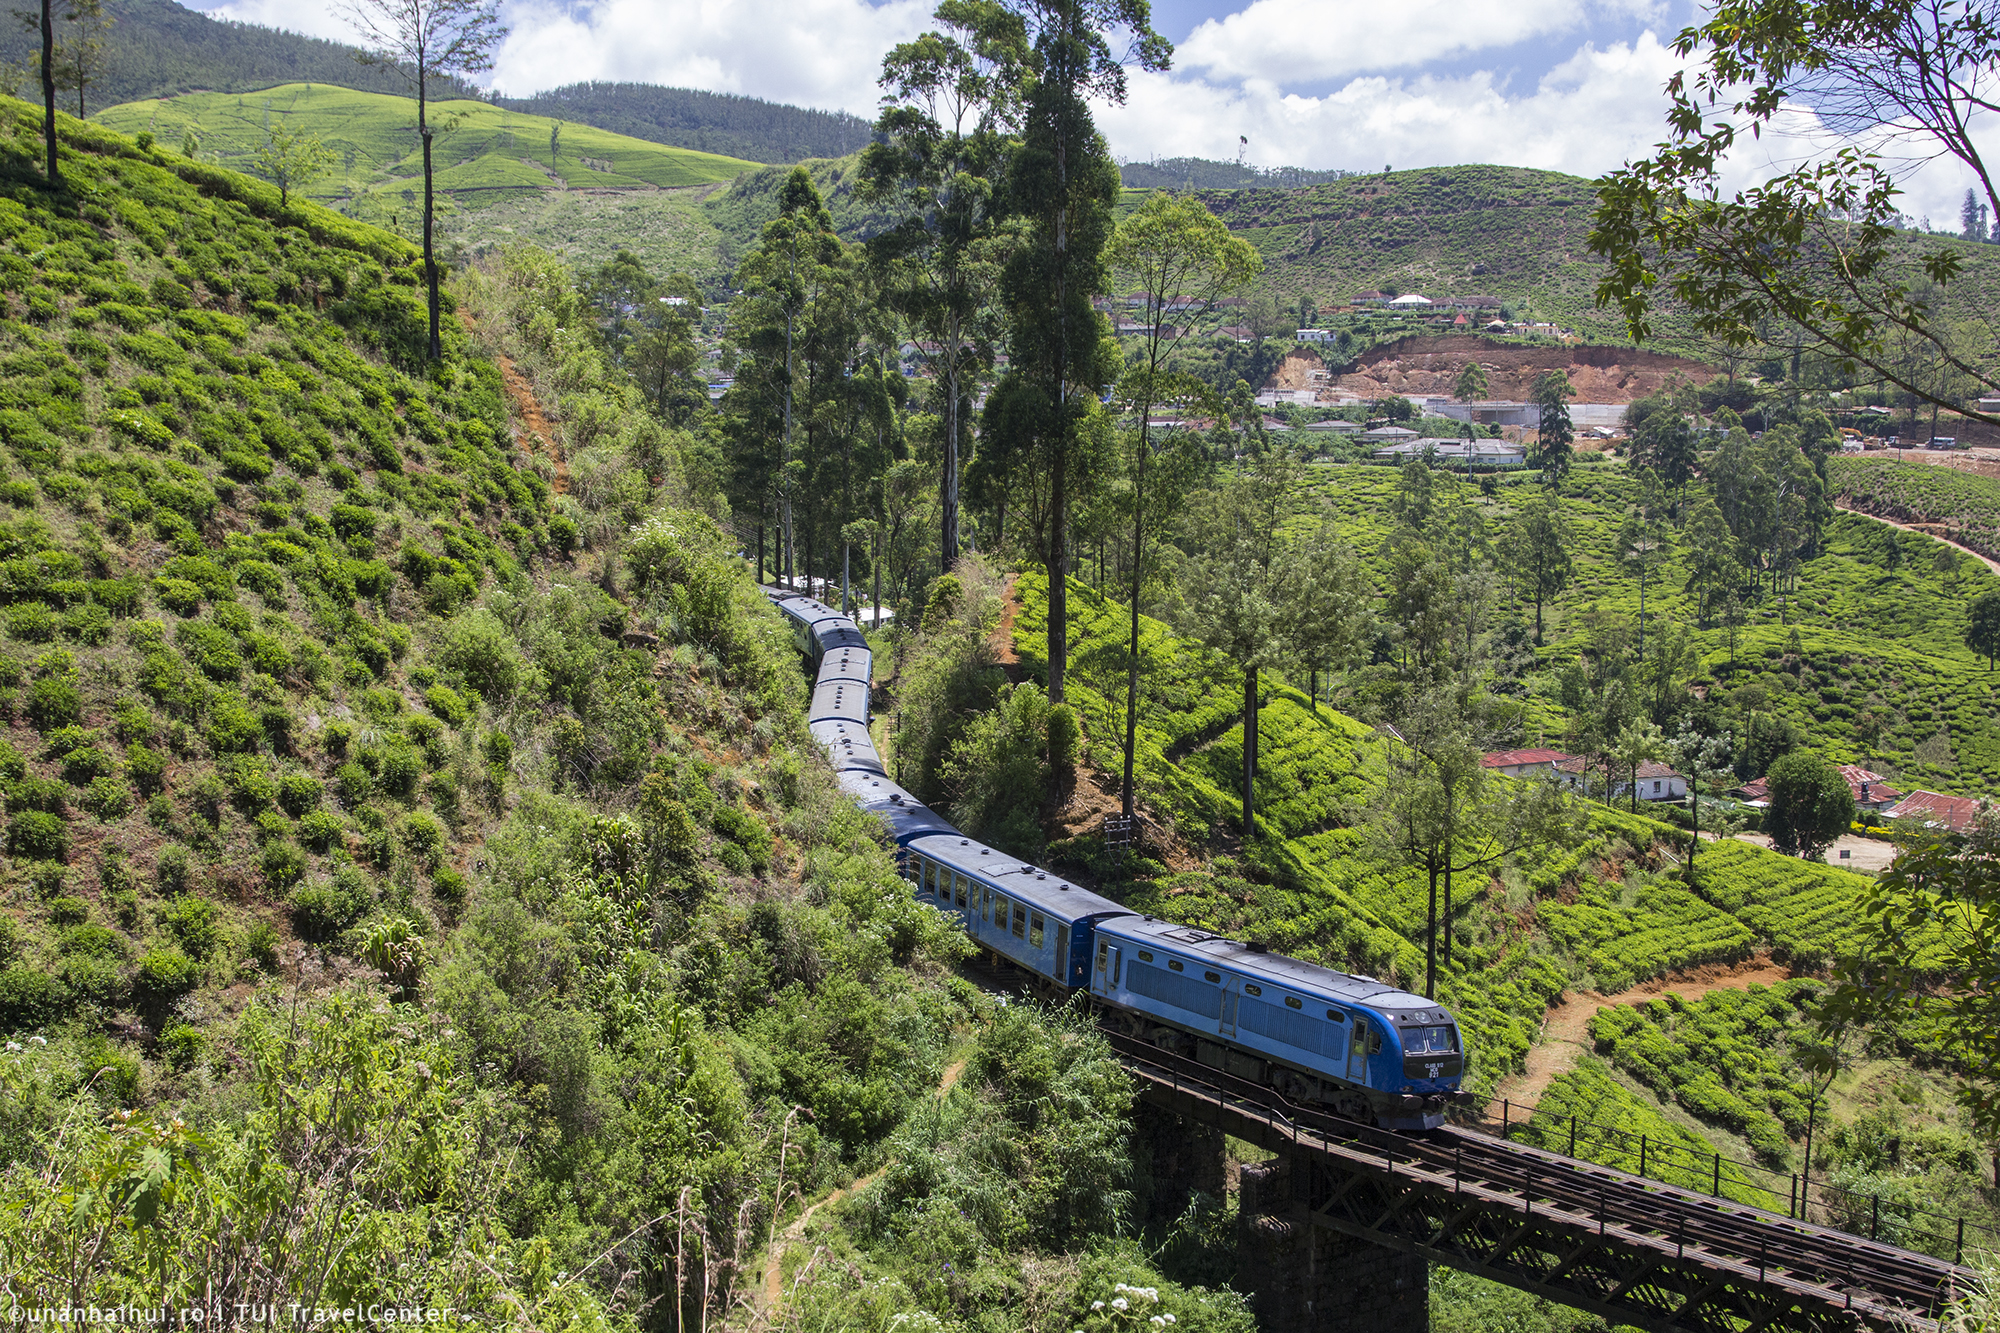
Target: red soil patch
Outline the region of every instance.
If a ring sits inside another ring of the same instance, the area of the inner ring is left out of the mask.
[[[1390,395],[1451,395],[1461,369],[1475,359],[1487,369],[1489,399],[1524,401],[1531,396],[1535,379],[1548,370],[1566,370],[1579,402],[1626,403],[1654,392],[1676,376],[1701,384],[1718,373],[1700,362],[1631,348],[1591,346],[1511,346],[1474,336],[1413,336],[1373,348],[1362,354],[1353,371],[1314,381],[1310,372],[1324,368],[1317,357],[1308,353],[1290,355],[1266,387],[1288,389],[1340,387],[1368,399]]]

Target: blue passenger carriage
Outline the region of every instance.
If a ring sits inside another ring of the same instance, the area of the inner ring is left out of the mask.
[[[1465,1067],[1457,1027],[1447,1012],[1430,1001],[1367,978],[1340,973],[1203,931],[1148,917],[1129,916],[1102,921],[1097,930],[1089,988],[1131,1033],[1247,1079],[1272,1086],[1295,1102],[1325,1104],[1341,1114],[1399,1129],[1432,1128],[1442,1123],[1444,1104],[1454,1096]]]
[[[1107,918],[1130,914],[1122,906],[1048,872],[963,837],[954,831],[910,840],[905,872],[916,885],[919,898],[957,915],[976,942],[1066,991],[1084,986],[1088,980],[1093,928]]]

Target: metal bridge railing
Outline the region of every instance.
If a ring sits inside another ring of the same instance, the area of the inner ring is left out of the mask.
[[[1665,1184],[1696,1190],[1858,1236],[1962,1264],[1969,1251],[2000,1252],[2000,1228],[1967,1220],[1964,1216],[1920,1208],[1904,1200],[1849,1189],[1797,1172],[1784,1172],[1717,1152],[1701,1153],[1681,1144],[1571,1115],[1536,1115],[1534,1107],[1516,1107],[1505,1099],[1488,1107],[1484,1122],[1465,1122],[1464,1127],[1483,1132],[1493,1121],[1497,1105],[1500,1138],[1513,1141],[1533,1124],[1540,1126],[1528,1139],[1534,1146],[1583,1160],[1604,1161],[1596,1154],[1612,1148],[1619,1160],[1604,1163]]]

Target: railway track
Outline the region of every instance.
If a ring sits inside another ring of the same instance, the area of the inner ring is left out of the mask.
[[[1662,1328],[1933,1328],[1944,1303],[1973,1277],[1970,1270],[1937,1259],[1565,1156],[1454,1127],[1416,1133],[1391,1132],[1286,1103],[1275,1092],[1109,1031],[1106,1037],[1147,1094],[1274,1151],[1320,1162],[1332,1184],[1308,1205],[1334,1228],[1367,1235],[1372,1228],[1329,1212],[1362,1176],[1406,1201],[1383,1209],[1407,1223],[1393,1236],[1374,1226],[1371,1237],[1453,1264],[1635,1322]],[[1635,1278],[1613,1282],[1610,1293],[1565,1289],[1564,1278],[1595,1273],[1589,1259],[1615,1249]],[[1766,1312],[1720,1323],[1708,1317],[1722,1296],[1731,1307],[1761,1302]],[[1512,1273],[1506,1261],[1525,1244],[1548,1260]],[[1512,1241],[1498,1240],[1492,1220],[1514,1218]],[[1647,1296],[1635,1310],[1616,1301]]]

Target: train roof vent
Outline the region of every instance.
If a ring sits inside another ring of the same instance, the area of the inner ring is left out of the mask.
[[[1269,953],[1269,947],[1267,943],[1260,941],[1250,941],[1247,946],[1251,952],[1259,954]]]
[[[1221,937],[1211,933],[1191,928],[1181,930],[1166,932],[1164,937],[1178,940],[1192,944],[1197,944]]]

